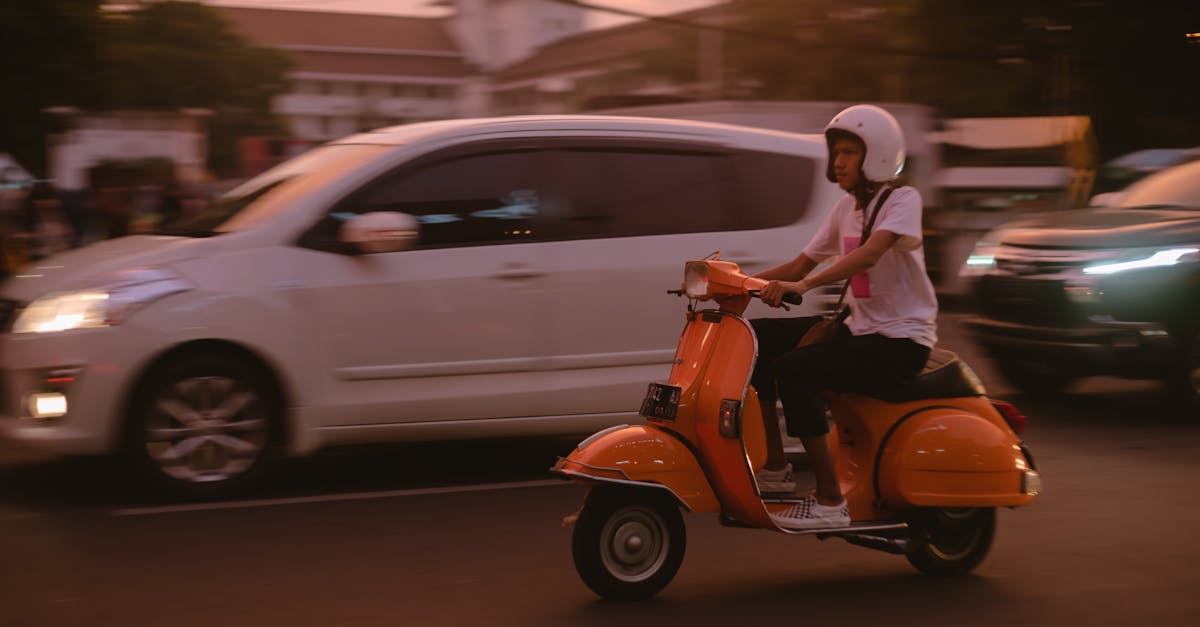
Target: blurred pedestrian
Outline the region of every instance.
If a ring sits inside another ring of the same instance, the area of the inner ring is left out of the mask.
[[[27,261],[36,261],[72,247],[75,240],[75,233],[63,210],[62,200],[54,186],[48,182],[43,181],[35,184],[26,198],[19,217],[21,224],[21,238],[24,244],[25,257]]]
[[[111,239],[121,237],[130,233],[133,209],[130,189],[125,186],[107,185],[95,190],[94,214],[98,219],[103,238]]]
[[[158,209],[158,218],[157,222],[158,228],[168,227],[180,221],[184,214],[186,199],[182,186],[173,178],[162,191]]]

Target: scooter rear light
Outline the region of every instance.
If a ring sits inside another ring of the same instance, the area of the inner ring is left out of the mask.
[[[1012,404],[1004,401],[992,400],[992,404],[1016,434],[1021,434],[1026,430],[1029,419]]]

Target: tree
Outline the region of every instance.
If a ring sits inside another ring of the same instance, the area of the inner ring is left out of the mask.
[[[54,106],[100,107],[105,104],[105,37],[107,25],[99,10],[100,0],[6,0],[0,4],[0,57],[3,61],[0,78],[4,93],[0,100],[0,152],[9,152],[36,176],[46,176],[46,134],[53,128],[54,118],[44,111]]]
[[[112,105],[119,108],[171,110],[188,107],[208,108],[214,112],[210,125],[210,165],[219,170],[234,166],[236,138],[249,135],[283,133],[284,129],[271,110],[272,99],[288,89],[287,73],[292,61],[282,50],[254,46],[235,31],[215,9],[193,2],[168,0],[151,4],[141,9],[116,18],[111,68]]]
[[[46,170],[46,135],[57,130],[57,118],[46,113],[48,108],[68,106],[86,110],[209,108],[215,113],[210,121],[210,166],[220,170],[233,165],[236,137],[284,131],[271,111],[271,99],[288,88],[286,75],[292,63],[284,51],[254,46],[233,30],[218,11],[199,3],[170,0],[145,3],[129,11],[106,11],[101,0],[7,0],[0,4],[0,51],[6,63],[1,75],[6,96],[0,99],[0,152],[11,152],[27,168],[44,177]]]

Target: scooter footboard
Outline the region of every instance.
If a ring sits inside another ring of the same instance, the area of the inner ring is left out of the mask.
[[[570,478],[587,481],[622,484],[639,484],[668,489],[687,510],[698,512],[718,512],[720,506],[703,470],[692,451],[675,435],[651,425],[617,427],[600,432],[584,440],[566,458],[560,458],[552,470]]]
[[[896,427],[883,444],[875,477],[878,493],[889,506],[969,507],[1021,506],[1032,501],[1037,491],[1032,487],[1038,473],[1029,466],[1018,439],[1011,431],[983,417],[953,409],[933,409],[912,416]]]

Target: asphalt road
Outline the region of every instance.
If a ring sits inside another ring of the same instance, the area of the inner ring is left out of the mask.
[[[1026,437],[1045,476],[1044,494],[1029,508],[1000,511],[998,538],[988,559],[968,578],[936,579],[917,574],[903,558],[828,540],[720,527],[711,514],[687,517],[688,552],[679,575],[656,600],[631,605],[601,602],[577,579],[570,557],[570,531],[560,521],[581,503],[582,489],[550,480],[544,470],[575,443],[564,439],[395,446],[337,451],[290,464],[249,501],[197,505],[150,503],[121,483],[121,474],[106,461],[62,460],[0,447],[0,625],[6,627],[69,626],[348,625],[710,625],[735,624],[962,625],[1200,625],[1200,420],[1167,403],[1156,384],[1096,378],[1053,400],[1025,399],[1004,386],[960,334],[953,314],[942,321],[943,343],[967,357],[995,395],[1015,402],[1032,420]]]

